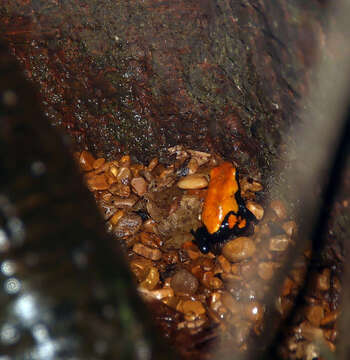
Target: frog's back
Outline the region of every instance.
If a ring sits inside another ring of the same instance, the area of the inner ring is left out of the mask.
[[[210,234],[216,233],[219,229],[226,215],[230,212],[238,213],[239,207],[235,197],[238,190],[239,192],[239,186],[236,177],[236,169],[230,162],[224,162],[219,166],[212,169],[210,175],[210,181],[206,198],[205,199],[202,215],[202,220],[207,229]]]

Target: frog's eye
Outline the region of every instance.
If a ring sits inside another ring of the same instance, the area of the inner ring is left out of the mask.
[[[231,230],[236,224],[237,222],[237,217],[235,215],[231,214],[228,219],[228,225]]]

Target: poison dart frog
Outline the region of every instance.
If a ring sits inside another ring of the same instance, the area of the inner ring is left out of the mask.
[[[235,167],[230,162],[225,162],[220,165],[212,169],[210,173],[210,181],[202,212],[202,221],[204,225],[195,231],[191,231],[195,238],[194,242],[196,243],[202,253],[207,253],[211,250],[215,244],[224,242],[232,235],[239,235],[247,228],[251,220],[256,220],[254,215],[245,207],[243,199],[241,198],[240,189],[238,178],[238,173]]]

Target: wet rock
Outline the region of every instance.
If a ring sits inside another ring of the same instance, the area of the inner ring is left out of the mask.
[[[261,220],[262,219],[264,215],[264,211],[263,207],[259,204],[255,202],[251,201],[247,201],[246,204],[246,208],[255,216],[257,220]]]
[[[131,195],[127,198],[124,198],[116,196],[113,197],[113,205],[117,208],[123,208],[127,209],[133,207],[136,203],[138,199],[136,195]]]
[[[147,191],[148,184],[147,183],[143,177],[136,177],[131,180],[131,185],[133,189],[133,190],[138,196],[142,197]]]
[[[115,183],[109,187],[109,192],[116,196],[123,197],[121,198],[126,198],[130,196],[131,191],[129,185],[125,185],[121,183]]]
[[[193,313],[197,316],[199,316],[205,314],[206,311],[203,305],[200,301],[187,300],[187,301],[180,302],[178,305],[177,310],[182,312],[186,314],[187,313]]]
[[[312,306],[308,306],[305,311],[305,313],[306,317],[311,324],[316,327],[319,327],[323,318],[324,318],[324,310],[322,306],[318,305],[314,305]]]
[[[153,290],[158,283],[159,281],[159,273],[157,269],[158,268],[152,267],[149,270],[147,275],[145,279],[141,282],[140,286],[143,288],[150,290]]]
[[[85,171],[89,171],[93,170],[93,166],[95,159],[91,153],[87,151],[82,151],[79,158],[79,164],[82,170]]]
[[[133,251],[137,254],[154,261],[157,261],[161,259],[162,258],[162,254],[160,250],[158,249],[154,249],[146,246],[140,243],[136,243],[133,247]]]
[[[168,298],[170,299],[174,297],[174,293],[172,289],[173,288],[164,288],[150,291],[150,290],[140,287],[138,289],[141,294],[142,295],[147,298],[155,299],[160,300]],[[164,313],[163,316],[165,316]]]
[[[181,269],[175,273],[171,280],[171,286],[176,294],[183,294],[192,295],[197,291],[198,287],[198,282],[197,278],[188,271],[185,269]]]
[[[118,212],[117,210],[113,216],[112,216],[110,220],[109,220],[112,225],[115,226],[123,216],[126,213],[122,210],[118,210]]]
[[[104,165],[105,161],[105,159],[103,158],[100,158],[96,159],[93,163],[93,167],[94,169],[98,169]]]
[[[140,282],[144,280],[147,276],[148,273],[150,269],[153,265],[151,260],[143,258],[144,257],[140,257],[136,259],[135,259],[130,262],[130,266],[131,270],[138,280]]]
[[[103,174],[99,175],[92,176],[86,179],[87,185],[91,191],[106,190],[109,188],[109,184],[105,175]]]
[[[206,178],[204,176],[197,174],[192,174],[194,175],[189,175],[182,178],[177,184],[177,186],[181,189],[200,189],[204,188],[208,186],[208,182]]]
[[[323,291],[328,291],[330,288],[330,269],[327,269],[327,268],[323,270],[322,273],[318,274],[316,278],[316,286],[318,290]]]
[[[276,266],[276,263],[272,262],[260,262],[258,266],[258,274],[262,280],[270,280],[272,277],[274,273],[274,270]]]
[[[283,223],[282,227],[288,236],[292,237],[292,236],[296,235],[297,231],[297,226],[295,221],[288,221],[284,223]]]
[[[271,251],[281,252],[286,251],[289,245],[290,241],[289,237],[286,235],[278,235],[278,236],[271,237],[269,243],[269,247]]]
[[[262,319],[264,311],[264,308],[259,302],[253,301],[248,303],[244,306],[244,313],[247,318],[248,319],[255,322],[259,321]]]
[[[130,183],[129,182],[131,178],[131,172],[129,168],[127,167],[121,167],[118,172],[117,176],[116,176],[118,181],[126,185]]]
[[[222,249],[223,254],[229,261],[234,262],[238,262],[249,258],[256,252],[256,247],[252,239],[248,237],[240,237],[226,243]]]
[[[112,230],[116,237],[121,237],[129,236],[133,235],[138,232],[142,224],[142,220],[141,217],[133,213],[128,213],[130,214],[125,214],[118,222],[116,226]]]
[[[287,214],[287,212],[285,206],[282,201],[278,200],[275,200],[271,202],[270,205],[271,208],[277,216],[278,218],[282,220],[286,218]]]

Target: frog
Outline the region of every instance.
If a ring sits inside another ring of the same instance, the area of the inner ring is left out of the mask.
[[[208,189],[205,198],[201,218],[203,225],[195,231],[190,230],[194,238],[193,242],[197,245],[201,252],[205,254],[216,249],[218,244],[223,244],[233,236],[239,236],[247,230],[251,222],[256,220],[255,216],[245,207],[244,200],[242,199],[238,177],[238,172],[235,166],[229,162],[224,162],[218,166],[211,169]]]

